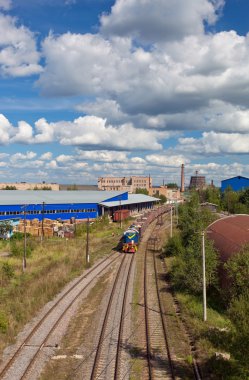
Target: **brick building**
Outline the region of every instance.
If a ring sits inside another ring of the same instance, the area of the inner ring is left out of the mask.
[[[175,188],[169,188],[166,186],[159,186],[157,187],[151,187],[149,190],[149,195],[155,197],[160,197],[158,196],[163,195],[167,198],[167,202],[169,203],[172,203],[180,201],[181,197],[181,194],[179,189]]]
[[[127,191],[130,193],[134,193],[138,188],[142,189],[146,189],[148,192],[152,184],[152,180],[150,177],[136,176],[132,176],[130,177],[102,177],[98,178],[98,189],[102,190],[113,191]]]

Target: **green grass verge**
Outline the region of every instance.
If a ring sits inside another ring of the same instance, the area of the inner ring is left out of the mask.
[[[27,268],[24,274],[22,268],[23,241],[16,242],[17,248],[17,256],[0,257],[0,354],[6,346],[14,342],[16,336],[27,322],[49,301],[71,280],[83,272],[86,267],[85,258],[86,244],[86,235],[82,232],[77,238],[68,240],[56,238],[46,239],[42,243],[38,240],[31,238],[28,239],[27,245],[32,247],[32,251],[30,255],[27,259]],[[122,230],[115,224],[99,224],[90,230],[89,240],[91,265],[98,259],[110,253],[117,245],[122,234]],[[9,242],[0,241],[0,254],[11,251]],[[130,223],[128,220],[124,225],[124,230]]]

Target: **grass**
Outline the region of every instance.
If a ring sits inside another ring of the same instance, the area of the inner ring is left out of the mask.
[[[22,271],[22,259],[23,241],[15,242],[18,246],[17,252],[19,252],[18,256],[0,257],[0,353],[2,353],[4,348],[15,340],[16,335],[20,332],[25,324],[71,280],[81,274],[86,267],[85,259],[86,243],[85,233],[82,233],[74,239],[69,240],[56,238],[45,239],[41,245],[40,241],[33,238],[28,239],[27,245],[32,247],[32,253],[27,259],[27,268],[24,274]],[[90,229],[89,241],[91,265],[98,259],[110,253],[112,249],[116,247],[123,231],[115,224],[98,223],[98,226]],[[0,241],[0,253],[10,252],[10,244],[4,241]],[[127,221],[123,229],[131,222]]]
[[[229,352],[229,347],[231,343],[231,336],[232,324],[223,308],[216,306],[220,303],[215,299],[207,298],[207,321],[203,322],[203,305],[201,296],[197,296],[184,292],[176,291],[175,296],[179,302],[182,316],[184,319],[188,329],[194,339],[198,354],[198,359],[200,363],[204,378],[213,379],[235,379],[234,373],[237,373],[237,368],[233,358],[229,361],[220,359],[216,360],[215,355],[216,352],[220,352],[224,353]],[[165,260],[169,272],[173,258],[168,256]]]

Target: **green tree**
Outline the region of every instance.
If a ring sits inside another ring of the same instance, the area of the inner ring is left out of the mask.
[[[1,190],[17,190],[16,186],[12,185],[7,185],[6,187]]]
[[[171,188],[178,189],[178,185],[175,183],[169,183],[165,186],[167,186],[167,188]]]
[[[141,194],[148,195],[148,190],[143,188],[137,188],[135,191],[136,194]]]
[[[249,352],[248,348],[249,336],[249,293],[248,288],[244,293],[237,298],[233,299],[230,306],[229,311],[229,315],[232,322],[233,322],[234,328],[232,340],[232,351],[233,355],[238,361],[239,365],[244,367],[246,373],[249,377]],[[249,379],[246,376],[245,379]]]
[[[166,246],[164,248],[164,254],[167,256],[176,256],[183,255],[184,249],[180,233],[175,233],[172,237],[168,239]]]
[[[249,188],[247,188],[247,189],[240,193],[239,198],[239,202],[245,205],[249,208]]]
[[[161,194],[160,196],[159,194],[160,202],[162,203],[166,203],[167,201],[167,199],[165,195]]]
[[[1,237],[5,237],[6,236],[8,232],[12,231],[13,228],[10,222],[8,221],[1,221],[0,224],[0,235]]]
[[[199,195],[196,191],[192,191],[189,201],[184,204],[179,206],[179,227],[181,231],[182,240],[184,246],[187,246],[192,239],[195,234],[199,233],[203,230],[212,222],[217,218],[210,210],[201,208],[199,202]]]
[[[202,276],[203,278],[202,269],[202,259],[201,236],[197,234],[191,241],[188,246],[188,247],[177,256],[173,263],[172,272],[172,281],[174,285],[178,288],[187,290],[194,294],[200,294],[202,291]],[[212,242],[206,239],[205,247],[206,257],[206,281],[207,289],[217,286],[218,282],[217,280],[218,256],[216,251],[213,246]]]
[[[209,186],[205,191],[205,197],[206,202],[212,203],[218,205],[216,206],[220,206],[221,202],[221,193],[219,188]]]
[[[226,188],[222,196],[222,203],[223,209],[227,210],[230,213],[236,213],[236,207],[238,206],[239,200],[239,193],[236,192],[232,190],[232,189],[230,186]]]
[[[227,290],[229,298],[237,298],[241,296],[245,292],[249,291],[249,245],[245,245],[240,252],[231,257],[224,266],[226,271],[229,282],[229,286]]]
[[[199,294],[202,290],[202,254],[201,233],[215,218],[214,214],[206,209],[202,209],[199,204],[199,194],[194,190],[191,194],[189,201],[179,207],[179,221],[180,237],[175,237],[169,240],[169,241],[165,248],[166,254],[172,253],[175,257],[173,261],[172,272],[172,279],[173,285],[179,288],[184,289],[192,293]],[[206,256],[206,273],[207,289],[217,285],[217,276],[218,258],[217,253],[213,246],[212,242],[207,239],[205,240]]]

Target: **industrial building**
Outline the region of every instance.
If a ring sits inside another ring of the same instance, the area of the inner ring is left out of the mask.
[[[137,176],[133,176],[129,177],[102,177],[98,178],[98,187],[100,190],[115,191],[126,191],[130,193],[134,193],[137,189],[145,189],[149,192],[149,189],[152,185],[152,180],[150,176],[149,177]]]
[[[241,176],[238,176],[234,177],[227,179],[221,181],[221,191],[224,192],[226,188],[230,187],[235,191],[242,191],[249,187],[249,178],[248,178]]]
[[[149,194],[150,196],[159,197],[160,195],[164,195],[166,197],[167,201],[167,203],[172,203],[179,202],[181,199],[181,194],[179,189],[175,188],[169,188],[165,185],[163,186],[155,186],[150,188],[149,190]]]
[[[195,176],[191,176],[189,188],[191,189],[202,190],[206,188],[206,181],[205,176],[200,176],[198,173],[198,171],[196,171],[196,175]]]
[[[46,191],[18,191],[4,190],[0,192],[0,220],[21,219],[25,218],[29,220],[34,219],[42,220],[44,218],[55,220],[69,220],[72,218],[79,220],[83,220],[88,218],[93,219],[105,214],[112,215],[115,210],[126,208],[133,212],[151,208],[159,199],[140,194],[128,194],[128,192],[116,191],[60,191],[56,192]]]

